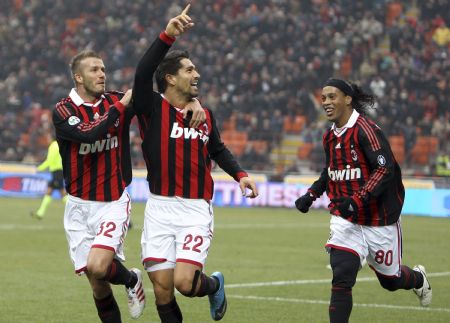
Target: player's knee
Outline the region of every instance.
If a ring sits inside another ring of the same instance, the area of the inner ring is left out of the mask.
[[[349,252],[333,249],[330,256],[330,263],[332,268],[333,274],[332,286],[351,289],[355,284],[358,270],[359,270],[360,261],[359,257]]]
[[[196,270],[194,274],[195,275],[192,275],[188,274],[176,276],[174,281],[175,287],[181,294],[187,297],[194,297],[196,293],[198,282],[199,277],[201,273],[199,270]]]
[[[155,300],[157,304],[166,304],[170,302],[173,299],[174,295],[173,289],[167,288],[167,286],[165,286],[158,284],[153,284],[153,288],[155,297]]]
[[[184,277],[179,277],[174,281],[175,287],[181,294],[187,297],[192,297],[195,295],[196,285],[196,283],[194,287],[193,281],[193,277],[192,277],[182,276]]]
[[[181,294],[185,296],[190,297],[192,296],[192,282],[188,281],[179,281],[175,283],[175,287]]]
[[[385,289],[392,292],[397,290],[401,288],[401,279],[397,277],[388,277],[377,274],[377,276],[381,286]]]
[[[355,285],[356,281],[357,270],[355,270],[346,264],[344,263],[338,265],[333,268],[333,276],[332,285],[336,287],[341,287],[350,289]]]
[[[92,261],[87,263],[87,267],[86,269],[89,274],[93,277],[98,280],[103,280],[107,274],[108,272],[109,265],[108,264],[104,264],[100,262],[92,262]]]

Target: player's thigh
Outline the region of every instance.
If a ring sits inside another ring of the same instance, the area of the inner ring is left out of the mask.
[[[212,235],[207,226],[194,226],[184,228],[177,233],[176,238],[176,257],[177,267],[179,263],[184,263],[201,268],[205,265],[208,253],[212,240]]]
[[[211,241],[213,232],[213,215],[211,206],[207,201],[198,199],[169,198],[154,195],[150,195],[145,211],[144,230],[141,242],[142,242],[143,262],[167,262],[160,269],[168,268],[168,263],[183,262],[189,263],[199,267],[203,267]],[[148,271],[155,270],[150,268]]]
[[[214,221],[212,206],[207,201],[198,199],[190,201],[184,200],[180,203],[178,213],[180,214],[177,232],[176,235],[176,259],[177,263],[182,262],[203,268],[206,261],[207,255],[212,242]]]
[[[160,269],[162,270],[150,271],[147,273],[152,283],[155,296],[156,304],[167,304],[173,299],[174,295],[174,269]]]
[[[167,290],[173,289],[174,283],[174,269],[164,269],[162,270],[148,272],[148,275],[155,288],[161,288]]]
[[[77,203],[74,197],[69,196],[68,200],[65,206],[64,215],[64,228],[67,233],[83,231],[87,231],[88,229],[87,221],[88,217],[88,214],[85,209],[81,205]]]
[[[171,218],[171,214],[163,207],[153,204],[150,199],[147,203],[144,213],[144,226],[141,237],[142,261],[147,271],[156,271],[168,269],[173,269],[175,266],[175,238],[176,228]]]
[[[69,247],[69,251],[70,257],[75,267],[75,271],[78,273],[83,271],[86,265],[87,258],[93,239],[93,235],[90,231],[87,223],[88,213],[84,207],[76,202],[76,199],[70,196],[65,206],[64,217],[64,228]]]
[[[330,223],[330,235],[328,240],[326,244],[327,251],[334,249],[346,251],[354,254],[360,257],[360,262],[362,262],[368,253],[367,245],[364,239],[362,231],[361,226],[348,221],[338,216],[331,216]]]
[[[120,199],[112,202],[93,204],[90,209],[91,215],[89,219],[89,225],[95,233],[95,237],[91,248],[98,248],[113,251],[122,260],[124,260],[123,251],[123,244],[127,234],[131,208],[129,195],[125,191]]]
[[[106,273],[113,260],[115,256],[115,251],[110,250],[102,248],[91,248],[88,257],[87,262],[87,266],[88,272],[91,272],[95,275],[99,277],[103,277]]]
[[[372,227],[364,227],[364,235],[368,245],[369,253],[367,260],[368,264],[377,272],[387,276],[396,276],[400,273],[401,259],[401,242],[402,244],[401,227],[400,222],[398,222],[388,226]]]

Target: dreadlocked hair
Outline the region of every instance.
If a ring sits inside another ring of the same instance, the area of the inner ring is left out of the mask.
[[[376,101],[376,97],[373,95],[363,92],[363,91],[359,86],[354,83],[350,83],[353,89],[352,102],[351,101],[352,108],[362,115],[367,115],[369,109],[375,109],[374,105]]]

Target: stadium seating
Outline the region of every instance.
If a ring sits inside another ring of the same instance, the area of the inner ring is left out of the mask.
[[[403,135],[398,135],[396,136],[390,136],[389,138],[389,142],[391,146],[394,156],[398,163],[402,164],[405,158],[405,143]]]
[[[242,155],[248,144],[248,134],[245,132],[243,132],[228,130],[222,132],[221,137],[223,141],[232,152],[238,157]]]
[[[418,144],[407,152],[401,139],[392,139],[392,148],[398,161],[405,167],[421,167],[433,161],[433,156],[447,153],[445,144],[450,135],[448,124],[448,98],[445,93],[450,41],[440,35],[450,23],[447,1],[292,1],[268,1],[254,2],[249,10],[247,1],[235,0],[229,7],[226,1],[204,0],[201,6],[193,4],[190,12],[197,26],[176,41],[175,47],[189,50],[201,73],[201,99],[214,113],[221,132],[245,132],[248,136],[223,134],[224,139],[235,154],[241,157],[244,151],[269,156],[271,161],[264,164],[265,170],[275,172],[279,162],[290,167],[298,161],[315,166],[308,156],[309,147],[302,149],[284,147],[282,142],[294,135],[297,142],[308,136],[308,142],[321,142],[320,131],[310,125],[322,125],[323,114],[320,104],[321,88],[327,77],[334,76],[346,78],[377,94],[379,107],[372,116],[390,138],[401,136],[408,118],[413,118],[418,137],[435,137],[417,142],[431,146],[427,150]],[[167,17],[182,9],[179,4],[169,2],[101,0],[88,5],[80,5],[83,1],[58,2],[42,0],[39,6],[29,5],[24,1],[11,1],[2,6],[0,25],[4,51],[0,51],[0,135],[0,160],[38,162],[46,156],[44,141],[52,131],[51,117],[39,118],[49,114],[57,101],[68,94],[73,85],[67,69],[71,56],[82,49],[89,48],[99,51],[104,58],[108,73],[107,89],[125,90],[132,86],[135,66],[145,49],[167,23]],[[133,122],[131,136],[134,166],[142,166],[138,130]],[[331,41],[323,42],[324,37],[312,37],[318,34],[324,35]],[[352,12],[352,15],[341,15],[336,19],[336,13]],[[383,86],[372,81],[381,79]],[[53,17],[59,17],[55,24]]]
[[[300,160],[304,160],[308,159],[313,148],[313,144],[304,142],[298,147],[298,151],[297,155]]]
[[[426,165],[430,163],[430,158],[435,156],[438,149],[438,138],[431,136],[418,136],[416,143],[411,152],[411,157],[413,161],[421,165]]]
[[[293,118],[287,115],[284,119],[284,123],[283,128],[284,132],[288,133],[289,134],[300,134],[300,133],[303,129],[303,128],[306,123],[306,117],[305,117],[301,115],[297,115]]]

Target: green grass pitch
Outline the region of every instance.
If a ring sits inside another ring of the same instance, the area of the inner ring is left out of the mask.
[[[238,323],[261,322],[327,322],[331,272],[326,268],[328,257],[323,247],[329,233],[329,215],[324,211],[313,211],[306,216],[292,209],[269,209],[259,208],[247,209],[215,208],[215,235],[206,266],[207,273],[219,270],[224,273],[229,304],[228,311],[222,322]],[[2,279],[0,298],[0,322],[67,322],[72,323],[99,322],[93,302],[91,292],[86,278],[76,276],[69,258],[62,220],[63,216],[63,204],[58,200],[53,202],[44,220],[40,221],[30,218],[29,211],[38,207],[40,200],[4,198],[0,200],[0,271]],[[411,266],[419,262],[426,266],[433,290],[433,301],[430,308],[422,309],[412,291],[398,291],[393,293],[383,290],[375,279],[373,272],[366,266],[360,272],[353,293],[354,306],[351,318],[351,322],[450,322],[450,218],[440,218],[403,216],[403,262]],[[140,267],[140,236],[143,219],[144,203],[134,203],[132,217],[135,226],[128,234],[125,246],[127,259],[126,267]],[[136,321],[129,318],[123,289],[120,285],[113,288],[122,313],[123,322],[159,322],[155,307],[150,281],[146,278],[144,282],[147,295],[147,305],[143,316]],[[184,322],[210,322],[208,299],[188,299],[178,294],[177,298],[184,316]]]

